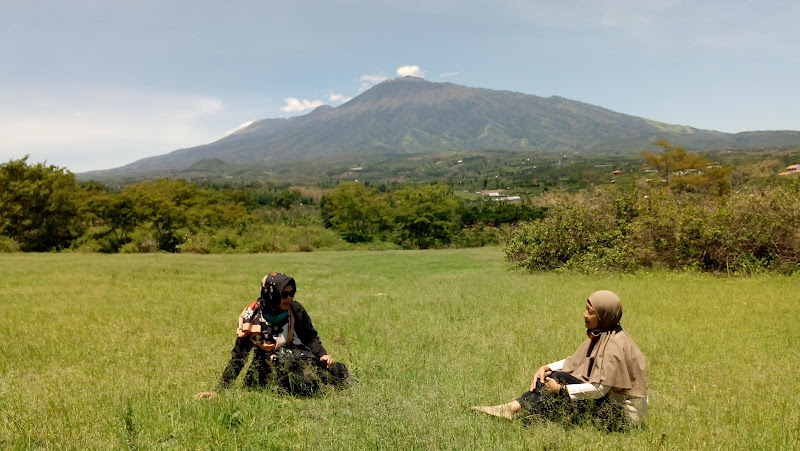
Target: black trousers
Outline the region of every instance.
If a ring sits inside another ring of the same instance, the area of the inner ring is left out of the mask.
[[[274,383],[293,395],[310,395],[319,390],[322,385],[342,386],[348,383],[349,375],[347,368],[343,363],[336,362],[329,368],[308,350],[295,348],[281,348],[271,361],[269,354],[256,348],[253,360],[246,374],[244,383],[248,386],[256,387]]]
[[[534,411],[542,404],[542,397],[546,395],[547,392],[543,383],[537,381],[537,383],[534,391],[529,391],[520,396],[517,400],[525,410]],[[560,384],[578,384],[585,382],[569,373],[560,371],[556,371],[551,373],[549,377],[555,380]]]
[[[628,427],[629,423],[622,410],[621,406],[606,395],[599,399],[571,401],[567,396],[549,395],[543,383],[537,383],[535,390],[526,392],[517,399],[529,417],[540,417],[555,421],[576,424],[586,421],[594,422],[597,426],[610,431],[622,431]],[[586,382],[566,372],[557,371],[548,376],[561,384],[578,384]]]

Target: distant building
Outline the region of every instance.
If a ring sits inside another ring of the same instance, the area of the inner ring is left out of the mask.
[[[497,190],[483,190],[477,193],[491,198],[492,200],[497,201],[512,202],[516,202],[521,201],[521,197],[516,195],[506,196],[502,196],[504,195],[500,194],[506,190],[501,189]]]
[[[484,195],[492,197],[498,197],[504,190],[500,189],[496,190],[492,190],[484,189],[477,193]]]
[[[794,164],[796,165],[791,165],[787,166],[785,171],[780,173],[779,175],[783,176],[787,176],[800,174],[800,164]]]
[[[691,175],[696,173],[699,174],[704,174],[704,172],[697,169],[691,168],[692,169],[688,169],[674,172],[673,175],[675,176],[679,176],[679,177]]]

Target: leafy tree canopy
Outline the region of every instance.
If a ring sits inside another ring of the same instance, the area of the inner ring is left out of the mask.
[[[77,229],[75,197],[76,187],[74,175],[66,169],[40,163],[29,165],[26,157],[0,164],[0,234],[15,240],[23,251],[45,251],[67,247],[74,238],[80,234]]]
[[[689,152],[684,147],[671,145],[667,140],[661,139],[653,143],[663,149],[657,154],[645,151],[641,154],[650,167],[657,170],[662,177],[660,181],[676,191],[701,191],[722,195],[728,193],[731,186],[730,177],[732,169],[713,164],[707,159],[701,155]]]

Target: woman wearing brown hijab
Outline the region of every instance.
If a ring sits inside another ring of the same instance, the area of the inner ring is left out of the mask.
[[[584,319],[588,337],[574,353],[566,359],[540,367],[532,380],[530,390],[514,401],[494,406],[477,406],[472,408],[491,415],[511,419],[516,412],[523,410],[533,413],[546,414],[545,410],[558,404],[546,401],[555,397],[586,405],[601,405],[611,401],[621,406],[626,420],[634,424],[640,424],[647,410],[647,378],[645,358],[631,337],[619,324],[622,314],[622,306],[618,297],[612,291],[602,290],[594,293],[587,299]]]

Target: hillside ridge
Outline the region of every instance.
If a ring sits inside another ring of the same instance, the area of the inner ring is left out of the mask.
[[[551,153],[579,152],[587,155],[604,152],[635,153],[650,146],[653,141],[663,138],[693,150],[787,146],[800,146],[800,131],[757,131],[732,134],[661,122],[616,112],[602,107],[557,96],[543,97],[516,92],[467,87],[451,83],[435,83],[420,78],[404,77],[384,81],[338,107],[322,106],[305,115],[288,118],[261,119],[214,142],[142,159],[118,168],[81,174],[85,177],[107,177],[145,174],[149,172],[184,169],[204,160],[218,160],[230,164],[278,164],[352,153],[370,153],[378,155],[426,155],[444,151],[463,151],[476,152],[496,150]]]

